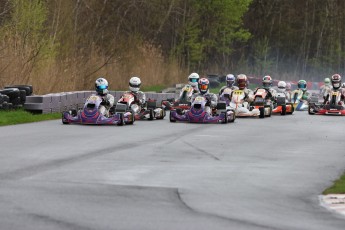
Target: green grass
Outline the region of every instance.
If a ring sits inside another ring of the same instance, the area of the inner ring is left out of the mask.
[[[46,120],[61,119],[61,113],[41,114],[33,114],[24,110],[20,109],[19,110],[7,111],[1,111],[0,109],[0,126],[2,126],[18,124],[26,123],[35,122]]]
[[[159,85],[155,85],[151,86],[146,86],[145,88],[145,86],[140,89],[141,91],[146,92],[151,91],[156,92],[160,92],[164,89],[168,87],[160,85]]]
[[[345,172],[339,179],[334,182],[334,184],[323,192],[324,195],[331,194],[345,194]]]

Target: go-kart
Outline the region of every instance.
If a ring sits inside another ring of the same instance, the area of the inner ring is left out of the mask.
[[[146,107],[142,107],[136,103],[135,96],[130,92],[125,92],[118,101],[115,108],[115,111],[119,112],[120,111],[132,111],[134,114],[136,120],[141,120],[148,119],[146,120],[160,119],[164,119],[164,118],[166,114],[164,109],[156,107],[156,102],[157,101],[149,99],[146,103]]]
[[[110,111],[110,116],[108,117],[100,113],[99,109],[103,101],[101,96],[92,94],[88,97],[84,105],[83,109],[77,111],[77,110],[64,111],[62,114],[62,124],[86,124],[109,125],[117,125],[121,126],[125,124],[134,124],[134,117],[132,112],[127,111],[123,113],[119,112],[114,113]]]
[[[266,89],[260,88],[256,90],[254,97],[254,99],[251,105],[252,106],[255,108],[260,110],[260,114],[260,118],[265,117],[270,117],[272,113],[273,105],[273,103],[271,99],[267,99],[269,93]],[[265,111],[264,112],[263,115],[261,111]]]
[[[163,100],[161,102],[161,107],[166,110],[174,110],[174,109],[181,113],[182,113],[182,111],[189,109],[191,105],[190,100],[191,97],[193,93],[193,89],[192,86],[188,85],[185,85],[182,89],[180,98],[176,100],[172,98],[171,99]]]
[[[245,96],[246,98],[245,92],[242,90],[233,90],[231,100],[224,97],[225,101],[227,105],[227,109],[232,109],[235,111],[236,117],[257,117],[264,118],[264,109],[257,109],[253,107],[252,108],[246,100],[245,102]]]
[[[234,122],[236,117],[233,110],[226,109],[226,103],[218,103],[216,111],[213,111],[212,115],[206,112],[205,108],[207,101],[205,97],[201,96],[197,96],[192,103],[190,109],[184,112],[186,113],[180,114],[175,110],[170,110],[170,122],[174,122],[178,121],[182,122],[199,123],[222,123],[224,124],[230,122]]]
[[[293,105],[296,111],[307,111],[308,109],[308,100],[306,100],[302,99],[303,93],[303,91],[299,89],[293,92],[291,96],[291,102]]]
[[[338,91],[333,91],[326,103],[319,103],[317,99],[312,97],[309,103],[308,110],[308,114],[313,115],[337,115],[344,116],[345,114],[345,110],[344,103],[341,99],[341,93]]]
[[[276,94],[276,99],[274,105],[274,107],[272,111],[272,114],[280,114],[282,115],[291,114],[294,112],[294,108],[292,103],[288,103],[286,99],[286,95],[285,94],[281,92]]]

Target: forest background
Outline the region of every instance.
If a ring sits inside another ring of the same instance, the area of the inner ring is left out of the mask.
[[[187,81],[187,76],[192,72],[197,72],[201,75],[213,74],[244,73],[251,76],[271,75],[275,79],[321,81],[335,73],[343,74],[345,66],[345,1],[340,0],[160,0],[0,0],[0,87],[11,84],[32,84],[36,94],[93,89],[95,79],[100,76],[107,78],[110,83],[110,89],[115,90],[127,89],[130,76],[140,76],[144,86],[160,85],[166,86]]]

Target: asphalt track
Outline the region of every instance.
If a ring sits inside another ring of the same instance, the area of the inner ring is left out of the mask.
[[[156,121],[136,121],[132,127],[62,125],[60,120],[49,121],[4,127],[0,127],[0,229],[51,230],[65,229],[168,230],[227,230],[231,229],[278,230],[307,230],[311,229],[330,230],[344,230],[345,218],[320,206],[319,197],[322,191],[341,175],[345,168],[345,154],[344,147],[345,117],[311,116],[304,112],[295,112],[295,114],[261,119],[238,119],[232,124],[203,125],[199,124],[169,123],[168,119]]]

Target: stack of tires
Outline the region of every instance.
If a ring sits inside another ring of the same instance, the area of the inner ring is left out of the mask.
[[[0,110],[4,110],[22,108],[26,100],[26,96],[28,96],[32,95],[33,91],[33,89],[31,85],[11,85],[9,86],[5,86],[5,88],[4,89],[0,89]]]

